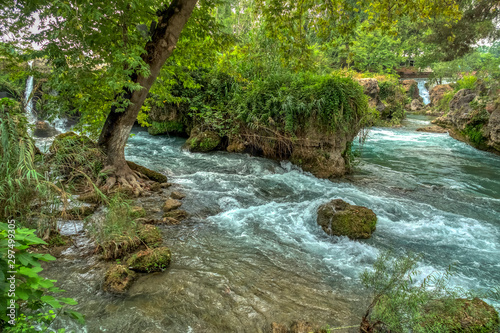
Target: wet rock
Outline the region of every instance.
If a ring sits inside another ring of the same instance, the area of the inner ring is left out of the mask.
[[[134,254],[127,260],[127,264],[129,268],[135,271],[144,272],[156,272],[161,271],[165,269],[170,265],[171,259],[171,254],[170,250],[166,247],[159,247],[157,248],[144,250],[138,252]]]
[[[186,142],[187,143],[183,146],[188,150],[192,152],[207,152],[215,150],[221,142],[221,138],[216,132],[212,131],[200,131],[197,129],[193,129],[190,136]]]
[[[128,166],[133,170],[138,172],[146,176],[151,180],[155,181],[159,183],[164,183],[168,181],[168,180],[167,176],[155,171],[139,165],[133,162],[129,161],[127,161]]]
[[[346,236],[352,239],[370,238],[376,226],[377,218],[374,212],[366,207],[351,205],[340,199],[335,199],[328,203],[321,205],[318,210],[317,222],[327,234],[338,236]]]
[[[164,213],[163,217],[166,218],[170,218],[174,219],[178,221],[181,221],[189,217],[189,215],[186,211],[177,209],[178,210],[169,211],[165,213]]]
[[[420,98],[418,85],[417,81],[411,79],[409,80],[403,80],[400,82],[406,93],[408,97],[409,97],[413,100],[419,100]]]
[[[141,241],[150,247],[158,247],[162,244],[163,240],[160,230],[156,227],[150,224],[145,224],[140,226],[138,231],[138,235]]]
[[[60,132],[48,123],[44,121],[37,121],[35,124],[35,130],[33,131],[33,135],[37,137],[44,138],[52,137],[58,135]]]
[[[136,273],[127,268],[125,265],[112,265],[108,270],[105,275],[103,289],[108,292],[117,293],[123,293],[130,288],[135,278]]]
[[[439,126],[426,126],[428,127],[419,128],[415,131],[423,132],[434,133],[446,133],[448,132],[446,129]]]
[[[166,200],[163,206],[163,210],[164,212],[168,212],[179,208],[183,204],[180,201],[172,198],[170,198]]]
[[[170,195],[170,196],[172,199],[181,200],[184,198],[185,198],[186,195],[182,193],[177,191],[173,191]]]
[[[440,101],[446,93],[453,90],[453,89],[449,84],[446,84],[442,85],[437,85],[432,88],[429,92],[430,102],[430,106],[438,106]]]
[[[426,307],[427,311],[431,311],[437,314],[435,323],[432,319],[428,326],[431,327],[445,324],[445,332],[472,332],[476,333],[497,332],[500,327],[500,321],[497,311],[491,306],[479,298],[475,298],[471,300],[465,299],[443,300],[438,300],[430,302]]]

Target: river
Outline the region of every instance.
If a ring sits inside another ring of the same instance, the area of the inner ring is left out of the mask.
[[[86,328],[78,328],[78,332],[263,332],[274,321],[286,323],[300,319],[334,327],[357,325],[366,305],[366,293],[361,287],[358,276],[373,263],[380,251],[390,249],[400,254],[410,251],[423,255],[419,265],[422,277],[433,272],[443,272],[452,263],[457,271],[451,285],[472,289],[487,289],[500,284],[500,157],[471,147],[444,134],[421,133],[414,130],[429,124],[429,117],[409,116],[402,128],[372,128],[364,145],[356,144],[363,154],[354,174],[336,181],[318,179],[286,162],[277,162],[247,155],[218,152],[203,154],[191,153],[180,150],[185,139],[163,136],[150,136],[146,131],[136,128],[126,148],[127,159],[164,173],[186,194],[183,206],[193,217],[179,225],[161,227],[165,245],[171,248],[173,255],[172,265],[166,272],[142,276],[125,296],[112,296],[101,291],[103,267],[95,257],[81,256],[73,247],[67,250],[64,257],[48,267],[44,274],[59,281],[58,285],[68,291],[64,297],[74,297],[80,302],[78,309],[87,316]],[[371,239],[359,241],[327,236],[316,223],[317,206],[336,198],[372,209],[378,216],[377,229]],[[85,242],[84,236],[80,235],[80,242]]]

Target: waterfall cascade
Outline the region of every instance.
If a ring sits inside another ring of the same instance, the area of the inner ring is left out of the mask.
[[[417,80],[419,90],[419,94],[423,99],[423,104],[426,105],[430,103],[430,99],[429,92],[425,85],[427,82],[427,80],[425,79],[415,79],[416,82]]]
[[[25,91],[25,101],[26,105],[25,109],[29,123],[33,123],[35,122],[37,117],[36,116],[34,112],[32,97],[34,79],[33,76],[29,76],[27,80]],[[31,61],[28,63],[31,70],[32,66],[33,62]]]

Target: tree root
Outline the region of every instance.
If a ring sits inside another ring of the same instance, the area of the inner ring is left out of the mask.
[[[149,185],[153,183],[148,177],[137,171],[132,170],[126,165],[118,170],[112,166],[105,167],[101,172],[107,175],[104,185],[101,179],[97,185],[103,193],[108,193],[112,192],[116,189],[118,191],[125,190],[125,192],[129,193],[136,197],[140,196]]]

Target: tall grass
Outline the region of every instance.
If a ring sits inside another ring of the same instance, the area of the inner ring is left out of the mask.
[[[15,217],[26,214],[30,209],[30,204],[39,194],[46,194],[50,191],[50,187],[44,180],[43,175],[38,172],[35,166],[35,160],[36,148],[33,141],[28,134],[28,123],[25,116],[20,111],[19,104],[11,99],[5,98],[0,101],[0,215],[3,219],[11,217]]]

